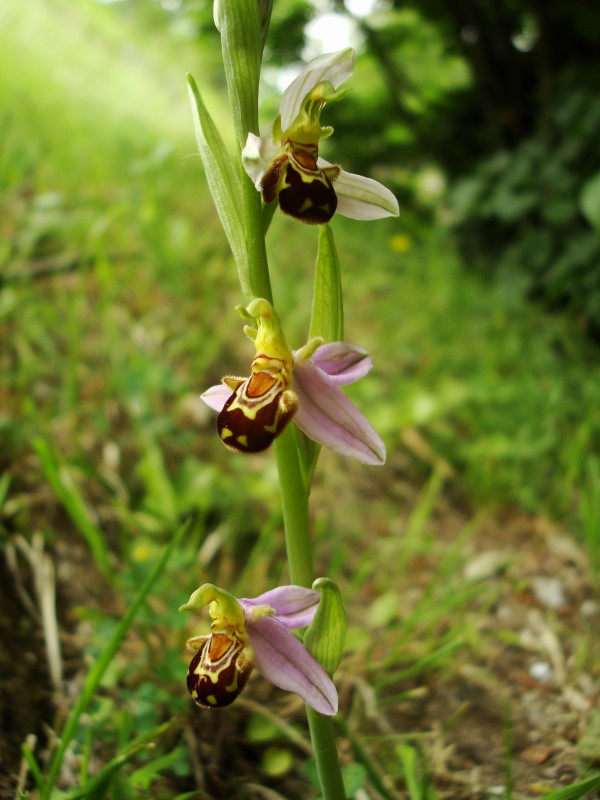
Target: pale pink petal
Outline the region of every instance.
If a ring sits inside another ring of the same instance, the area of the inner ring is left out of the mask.
[[[245,610],[251,606],[267,605],[274,609],[276,617],[286,628],[294,629],[308,626],[312,620],[321,597],[320,593],[304,587],[295,585],[286,585],[266,592],[255,598],[249,599],[243,598],[238,600]]]
[[[211,387],[201,395],[201,399],[211,408],[219,413],[232,393],[230,388],[221,383]]]
[[[336,385],[340,386],[350,384],[365,376],[370,370],[372,366],[372,360],[368,352],[359,346],[343,342],[334,342],[323,345],[316,350],[311,359],[317,366],[325,372]]]
[[[365,464],[378,465],[385,463],[386,452],[384,443],[369,422],[327,375],[310,361],[294,368],[294,388],[299,398],[299,407],[294,420],[299,428],[311,439],[345,456],[350,456]]]
[[[273,616],[265,616],[248,626],[251,647],[254,651],[256,668],[265,678],[281,689],[297,693],[306,703],[320,713],[331,716],[337,712],[338,702],[337,692],[333,683],[325,671],[306,649],[298,639]]]

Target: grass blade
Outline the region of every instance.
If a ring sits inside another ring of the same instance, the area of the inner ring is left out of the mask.
[[[38,790],[43,793],[45,789],[45,781],[38,763],[28,743],[22,745],[21,751],[23,756],[26,761],[30,771]]]
[[[42,800],[50,800],[53,788],[56,782],[64,756],[75,734],[80,717],[86,709],[93,695],[97,689],[109,665],[116,654],[136,615],[152,588],[162,573],[171,555],[183,537],[189,526],[189,520],[180,527],[140,589],[134,601],[116,627],[106,647],[98,660],[91,668],[86,678],[83,688],[68,718],[61,736],[60,744],[54,755],[50,764],[46,785],[41,795]]]
[[[132,760],[144,748],[152,747],[165,730],[172,726],[175,721],[171,720],[152,729],[137,737],[120,753],[106,764],[89,780],[80,788],[67,793],[65,800],[98,800],[107,796],[112,780],[119,770]],[[155,760],[137,772],[153,770],[152,774],[156,774],[161,767]],[[173,760],[173,754],[170,753],[162,757],[168,763]]]
[[[34,448],[39,457],[43,472],[71,518],[86,540],[97,564],[108,578],[112,577],[112,570],[109,563],[109,553],[103,533],[93,520],[91,513],[79,491],[66,464],[59,461],[49,442],[43,439],[36,439],[33,443]]]
[[[600,774],[580,781],[562,789],[549,793],[544,796],[544,800],[580,800],[585,797],[588,793],[596,789],[600,788]]]

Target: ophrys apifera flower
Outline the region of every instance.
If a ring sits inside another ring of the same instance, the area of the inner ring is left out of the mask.
[[[221,384],[211,387],[201,398],[218,413],[217,427],[220,438],[227,447],[235,452],[250,453],[264,451],[292,420],[311,439],[343,455],[352,457],[365,464],[380,465],[385,462],[385,445],[371,424],[338,387],[352,383],[367,374],[371,367],[371,359],[367,351],[357,345],[341,342],[325,343],[317,336],[299,350],[293,352],[287,343],[278,318],[270,303],[263,299],[256,299],[245,309],[239,309],[245,317],[255,320],[257,328],[246,326],[244,331],[254,342],[256,350],[249,377],[224,377]]]
[[[326,103],[338,100],[348,92],[337,88],[352,74],[355,54],[351,47],[338,52],[321,56],[312,60],[284,92],[278,115],[274,121],[272,137],[268,138],[249,133],[242,155],[244,167],[267,204],[279,198],[279,207],[285,213],[311,225],[327,223],[336,212],[351,218],[366,220],[399,215],[398,201],[387,188],[373,179],[347,172],[319,157],[319,142],[332,134],[333,128],[319,124],[321,113]]]
[[[224,707],[232,703],[244,688],[254,667],[268,680],[281,689],[297,693],[306,704],[323,714],[332,715],[337,711],[338,701],[336,689],[326,672],[290,630],[310,625],[321,597],[319,592],[293,585],[279,587],[251,599],[237,599],[227,592],[211,584],[204,584],[192,594],[189,600],[179,610],[192,610],[208,605],[211,618],[211,634],[190,638],[186,646],[196,652],[189,666],[187,682],[188,688],[196,704],[205,709]]]

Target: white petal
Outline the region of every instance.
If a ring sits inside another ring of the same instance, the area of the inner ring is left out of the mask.
[[[337,212],[352,219],[363,220],[370,220],[399,215],[398,201],[391,191],[380,183],[367,177],[348,172],[342,169],[334,182],[334,188],[338,199]],[[319,167],[332,166],[324,159],[318,158]]]
[[[246,143],[242,153],[242,160],[246,172],[252,180],[257,190],[261,191],[261,182],[264,174],[273,159],[280,151],[280,147],[269,138],[260,137],[250,132],[248,135]]]
[[[328,81],[336,88],[348,78],[353,73],[355,52],[351,47],[337,52],[320,56],[308,63],[300,74],[285,90],[280,106],[281,122],[281,128],[284,132],[295,119],[300,111],[302,103],[307,94],[319,83]]]

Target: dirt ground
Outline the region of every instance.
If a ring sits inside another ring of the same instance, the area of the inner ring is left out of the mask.
[[[378,705],[368,687],[370,676],[365,660],[349,653],[336,676],[342,710],[348,720],[350,738],[340,735],[340,750],[344,761],[356,760],[354,734],[374,765],[391,776],[399,777],[398,736],[403,734],[422,751],[430,782],[440,797],[469,800],[494,797],[535,798],[575,781],[588,766],[600,767],[600,719],[598,706],[600,605],[589,575],[585,554],[570,535],[541,518],[531,518],[515,511],[487,515],[465,543],[461,571],[482,588],[465,607],[461,622],[471,633],[447,661],[384,688]],[[256,779],[262,745],[246,741],[244,733],[249,715],[258,707],[268,707],[280,725],[304,726],[304,711],[299,699],[274,689],[260,678],[253,677],[244,695],[227,713],[202,713],[192,707],[181,729],[191,752],[194,769],[193,781],[168,777],[161,798],[197,788],[199,800],[231,798],[231,775],[235,776],[236,797],[299,800],[307,797],[301,767],[309,747],[299,740],[289,745],[297,765],[280,778]],[[23,767],[20,750],[28,735],[34,734],[43,747],[57,717],[40,620],[26,599],[35,593],[24,562],[17,574],[4,557],[0,561],[0,634],[4,645],[0,652],[0,798],[13,798],[17,777]],[[61,586],[60,574],[94,572],[83,545],[68,544],[53,555],[63,563],[58,572],[59,619],[66,648],[67,679],[77,686],[85,667],[76,647],[70,607],[88,599],[76,593],[89,591],[85,580]],[[407,607],[422,594],[434,574],[440,551],[418,554],[403,578]],[[432,519],[442,552],[468,518],[457,503],[442,497]],[[404,798],[400,782],[383,781],[390,798]],[[360,800],[381,797],[369,781]],[[384,637],[375,657],[385,660],[387,648]],[[358,610],[361,597],[352,601]]]

